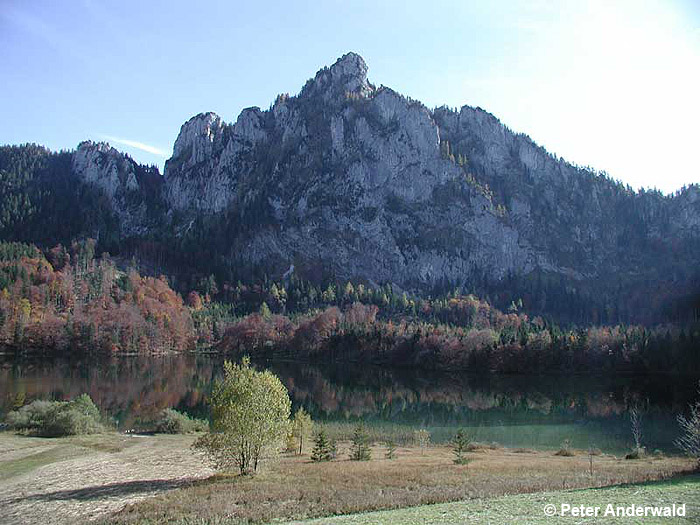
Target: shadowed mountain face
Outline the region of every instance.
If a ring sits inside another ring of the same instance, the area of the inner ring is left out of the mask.
[[[309,80],[297,96],[280,95],[268,111],[246,108],[232,125],[212,113],[197,115],[183,125],[162,178],[103,144],[83,143],[73,155],[70,172],[84,185],[98,189],[111,205],[121,239],[157,239],[179,249],[207,253],[200,271],[214,271],[228,279],[265,274],[279,279],[293,264],[297,275],[315,280],[361,280],[371,284],[391,283],[408,290],[427,292],[456,286],[485,295],[501,306],[522,296],[528,310],[575,321],[658,320],[664,314],[691,311],[697,296],[700,255],[700,187],[692,186],[669,198],[653,191],[637,193],[613,181],[555,158],[525,136],[513,133],[487,112],[466,106],[459,111],[442,108],[432,110],[385,87],[377,88],[367,80],[367,66],[361,57],[350,52]]]

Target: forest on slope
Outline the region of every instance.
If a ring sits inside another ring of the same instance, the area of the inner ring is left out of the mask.
[[[691,373],[700,371],[700,325],[693,323],[682,326],[662,325],[650,328],[638,324],[564,329],[539,317],[531,318],[520,310],[522,303],[513,302],[506,314],[473,296],[454,293],[430,300],[395,292],[391,287],[372,289],[351,281],[339,288],[331,283],[321,290],[308,281],[271,282],[253,286],[239,284],[220,289],[213,275],[200,281],[198,288],[189,292],[185,300],[169,286],[167,277],[142,277],[135,268],[119,269],[107,252],[96,258],[94,241],[90,240],[43,251],[30,244],[0,243],[0,348],[19,354],[34,352],[77,355],[128,353],[150,354],[177,351],[203,351],[266,358],[281,358],[317,362],[361,362],[428,369],[503,372],[674,372]]]

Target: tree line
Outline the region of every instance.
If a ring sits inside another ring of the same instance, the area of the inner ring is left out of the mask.
[[[96,242],[90,239],[43,251],[23,243],[0,243],[0,345],[6,348],[82,352],[126,352],[149,353],[198,348],[233,354],[302,359],[310,361],[352,361],[447,370],[467,370],[503,372],[590,371],[631,372],[664,371],[690,372],[700,370],[700,324],[694,323],[648,327],[640,325],[575,326],[563,327],[543,317],[526,315],[521,300],[513,300],[505,313],[483,300],[457,290],[436,298],[414,296],[388,285],[371,287],[362,283],[330,283],[322,287],[294,278],[286,282],[269,282],[220,286],[214,276],[202,277],[184,299],[170,287],[167,277],[141,276],[132,263],[117,262],[108,254],[96,255]]]

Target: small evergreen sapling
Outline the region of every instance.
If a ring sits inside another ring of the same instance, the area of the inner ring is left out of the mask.
[[[576,454],[571,449],[570,439],[565,439],[561,444],[559,450],[554,454],[557,456],[568,457],[572,457]]]
[[[396,452],[397,446],[396,442],[390,439],[385,442],[386,447],[385,458],[391,460],[395,459],[396,457]]]
[[[463,429],[459,429],[455,436],[452,438],[453,452],[455,456],[454,463],[456,464],[463,465],[468,464],[469,460],[465,455],[468,451],[470,445],[472,441],[472,437]]]
[[[314,438],[314,445],[311,456],[311,460],[315,462],[329,461],[334,458],[333,445],[328,439],[325,431],[321,428],[316,434]]]
[[[350,459],[354,461],[367,461],[371,459],[370,439],[367,430],[363,424],[359,424],[354,430],[350,452]]]

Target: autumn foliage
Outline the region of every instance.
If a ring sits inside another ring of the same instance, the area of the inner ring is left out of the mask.
[[[0,250],[0,345],[7,348],[23,349],[152,353],[191,348],[193,342],[193,325],[191,317],[180,296],[170,288],[165,277],[143,277],[134,270],[121,272],[107,254],[94,258],[94,241],[88,240],[65,248],[60,245],[47,252],[45,257],[36,247],[14,243],[3,244]]]
[[[443,301],[419,301],[419,314],[383,316],[379,307],[356,302],[342,308],[332,306],[290,319],[277,313],[265,317],[256,313],[244,317],[227,328],[217,348],[226,353],[247,353],[269,357],[299,358],[314,361],[350,361],[431,369],[510,373],[564,371],[600,371],[617,372],[682,371],[700,370],[700,357],[697,352],[700,333],[691,327],[686,331],[677,327],[607,326],[564,330],[539,318],[532,319],[521,313],[504,314],[472,296],[456,296]]]
[[[194,348],[213,349],[223,353],[323,361],[351,361],[432,369],[504,372],[596,371],[621,372],[675,371],[687,373],[700,371],[700,324],[646,326],[634,325],[562,327],[540,317],[530,317],[522,311],[522,301],[513,302],[507,313],[470,294],[452,293],[438,298],[419,298],[388,286],[372,287],[356,284],[329,284],[319,288],[299,280],[252,285],[224,283],[219,287],[214,276],[202,277],[184,302],[163,277],[144,277],[128,265],[115,263],[107,254],[95,258],[95,242],[89,240],[40,252],[35,246],[17,243],[0,243],[0,347],[15,350],[155,353]]]

